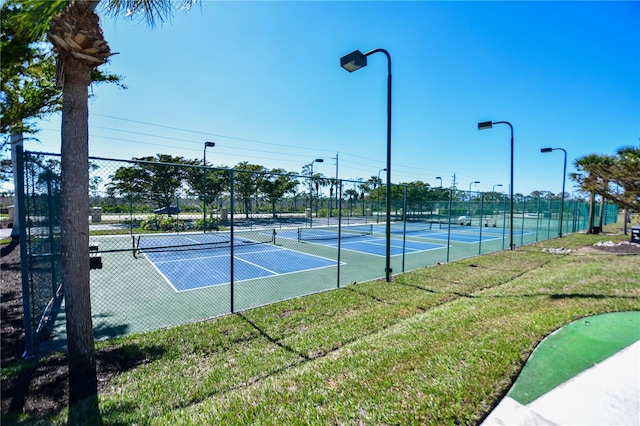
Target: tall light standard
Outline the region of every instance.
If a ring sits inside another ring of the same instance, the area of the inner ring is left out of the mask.
[[[340,60],[340,65],[350,73],[366,66],[368,56],[375,53],[382,53],[387,57],[388,67],[387,92],[387,165],[386,169],[387,173],[386,184],[386,260],[385,272],[386,280],[389,283],[392,270],[390,265],[391,241],[391,230],[390,226],[391,212],[391,111],[392,89],[391,56],[385,49],[378,48],[364,53],[356,50],[344,56]]]
[[[338,174],[339,168],[338,170],[339,153],[337,152],[335,157],[331,157],[331,159],[335,159],[336,161],[335,166],[336,164],[335,183],[335,204],[337,210],[338,208],[338,191],[339,193],[338,184],[338,178],[339,180]],[[330,194],[330,208],[329,217],[332,217],[331,205],[331,201],[333,194]],[[334,187],[332,185],[332,191]]]
[[[379,190],[377,194],[378,202],[376,218],[376,223],[379,223],[379,219],[380,201],[380,195]],[[377,175],[378,179],[377,181],[382,187],[382,182],[380,176],[380,172],[388,170],[385,168],[379,170]]]
[[[478,184],[481,182],[479,181],[473,181],[469,183],[468,198],[469,196],[469,216],[470,220],[469,224],[471,225],[471,215],[472,217],[471,209],[472,211],[471,202],[471,188],[472,184]]]
[[[438,187],[442,188],[443,185],[442,181],[442,177],[437,177],[434,179],[436,179],[440,181],[440,186]]]
[[[313,220],[313,164],[317,162],[317,163],[321,163],[325,160],[321,158],[318,159],[314,159],[311,163],[305,165],[310,167],[310,215],[310,222],[312,228]]]
[[[500,184],[496,184],[492,186],[492,193],[495,193],[495,188],[497,187],[501,187],[504,185]]]
[[[510,156],[510,184],[509,188],[510,196],[510,250],[514,250],[515,248],[513,241],[513,190],[513,186],[514,168],[513,164],[514,156],[514,137],[513,126],[509,122],[505,121],[491,122],[493,121],[487,121],[478,123],[478,130],[491,129],[494,124],[505,124],[509,126],[511,131],[510,146],[511,155]]]
[[[561,205],[561,209],[559,225],[559,238],[563,237],[562,236],[562,232],[563,212],[564,208],[565,188],[566,173],[567,153],[565,149],[561,148],[543,148],[539,151],[542,153],[546,153],[551,152],[554,150],[560,150],[564,152],[563,180],[562,186]]]
[[[206,160],[206,151],[207,147],[215,147],[215,142],[206,141],[204,144],[203,160],[203,164],[205,168],[203,172],[203,213],[204,219],[203,230],[206,234],[207,226],[207,222],[206,209],[207,203],[206,182],[207,174],[206,167],[207,167]]]

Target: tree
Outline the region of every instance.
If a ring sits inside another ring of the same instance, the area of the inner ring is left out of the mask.
[[[601,207],[600,221],[603,217],[604,199],[607,199],[625,208],[625,218],[627,217],[628,210],[640,210],[640,147],[628,146],[619,148],[616,152],[616,156],[601,156],[600,160],[594,164],[592,172],[596,177],[594,183],[596,190],[604,198]],[[626,234],[626,219],[625,219],[624,228]]]
[[[606,194],[610,192],[609,187],[612,176],[610,171],[616,161],[614,157],[606,155],[602,155],[599,159],[599,164],[595,167],[594,171],[597,175],[597,184],[601,184],[603,188],[598,191],[601,196],[601,199],[599,215],[599,228],[602,229],[605,209]]]
[[[244,162],[238,163],[234,169],[236,172],[234,175],[234,181],[236,197],[242,197],[245,207],[246,218],[248,219],[251,211],[251,198],[253,195],[257,195],[262,184],[266,170],[263,166],[249,163],[245,161]]]
[[[26,34],[21,31],[21,17],[24,7],[22,3],[14,0],[3,3],[0,13],[2,13],[2,30],[0,40],[2,55],[2,65],[0,72],[2,79],[0,102],[2,121],[0,125],[0,132],[3,136],[0,145],[0,151],[11,147],[11,161],[2,163],[2,181],[9,180],[9,175],[13,175],[14,185],[17,189],[17,177],[13,172],[17,166],[16,146],[22,146],[25,136],[38,132],[33,121],[60,110],[62,103],[62,89],[55,84],[56,65],[53,53],[44,43],[44,34]],[[92,82],[114,82],[123,87],[118,76],[93,70]],[[17,238],[19,234],[19,221],[23,214],[16,209],[11,237]]]
[[[0,127],[0,131],[4,136],[2,143],[2,148],[8,147],[8,134],[29,133],[35,131],[30,120],[40,118],[49,113],[59,110],[61,103],[61,91],[55,84],[55,61],[51,52],[38,42],[42,40],[42,35],[25,34],[20,32],[21,5],[13,1],[3,3],[1,11],[2,17],[2,30],[0,40],[2,52],[2,65],[0,72],[2,79],[2,85],[1,110],[3,119]]]
[[[176,157],[164,154],[158,154],[154,157],[133,158],[136,162],[132,167],[121,167],[110,177],[111,181],[107,186],[107,191],[110,196],[118,195],[151,200],[156,203],[157,208],[169,207],[175,199],[177,193],[187,177],[187,168],[179,166],[189,164],[194,162],[181,157]]]
[[[299,183],[299,181],[295,179],[295,175],[292,173],[288,173],[283,169],[272,169],[268,174],[264,175],[264,179],[262,181],[262,191],[266,196],[272,207],[272,212],[273,218],[276,218],[276,202],[287,194],[295,192],[293,191]]]
[[[95,353],[92,329],[89,277],[89,234],[88,205],[89,180],[88,147],[88,87],[91,82],[92,71],[97,67],[106,63],[111,54],[110,47],[104,39],[96,10],[100,0],[54,0],[50,1],[32,0],[22,0],[21,5],[21,34],[27,34],[36,39],[45,33],[53,45],[56,56],[56,82],[62,86],[61,163],[62,167],[61,188],[61,266],[64,291],[69,362],[69,423],[99,423]],[[148,1],[144,0],[110,0],[103,3],[107,12],[116,16],[125,13],[129,16],[144,18],[152,27],[156,19],[163,20],[170,15],[172,5],[169,0]],[[194,0],[183,0],[182,6],[190,6]],[[81,411],[80,406],[84,401],[87,405]]]
[[[223,169],[200,168],[196,167],[190,167],[186,169],[186,179],[189,188],[188,191],[190,194],[197,195],[202,202],[206,204],[207,210],[210,211],[209,206],[225,192],[229,190],[229,170]],[[205,188],[202,187],[204,183]]]
[[[596,170],[601,161],[600,162],[601,157],[597,154],[590,154],[574,160],[574,166],[579,172],[570,174],[570,178],[575,181],[580,185],[580,189],[589,193],[590,197],[587,232],[588,234],[593,233],[593,221],[595,214],[595,201],[598,188],[598,180]]]
[[[350,188],[343,191],[343,198],[344,198],[349,201],[350,217],[353,206],[353,202],[357,201],[359,195],[357,190],[353,188]]]
[[[623,189],[623,193],[619,196],[617,191],[608,193],[609,198],[618,203],[635,210],[640,210],[640,147],[627,146],[619,148],[616,153],[617,158],[610,171],[611,181]]]
[[[613,202],[631,209],[640,210],[640,147],[628,146],[619,148],[616,152],[616,156],[610,157],[596,166],[593,171],[599,178],[597,182],[598,191]],[[610,183],[615,186],[612,189]]]

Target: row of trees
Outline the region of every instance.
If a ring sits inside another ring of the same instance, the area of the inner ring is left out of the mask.
[[[113,197],[131,197],[150,200],[156,204],[158,208],[169,207],[175,198],[177,193],[183,191],[190,195],[195,195],[208,207],[224,193],[229,192],[230,180],[231,176],[229,170],[214,168],[194,167],[203,164],[198,160],[193,160],[158,153],[155,157],[134,158],[135,164],[118,168],[106,186],[107,194]],[[245,211],[249,212],[250,197],[260,193],[264,195],[271,204],[273,213],[275,215],[276,202],[288,194],[294,193],[299,183],[294,174],[280,169],[268,170],[263,166],[241,162],[234,167],[234,189],[239,197],[246,201]]]
[[[588,226],[587,233],[593,233],[596,197],[601,197],[600,210],[600,220],[599,227],[602,228],[604,201],[607,200],[624,208],[625,212],[625,219],[624,224],[626,233],[627,218],[630,211],[640,211],[640,146],[627,146],[617,149],[615,156],[610,155],[590,154],[577,159],[574,163],[577,172],[570,174],[570,178],[580,185],[580,189],[590,195]]]
[[[162,154],[151,157],[134,158],[132,165],[120,167],[110,177],[105,186],[108,197],[134,198],[150,201],[159,208],[170,207],[178,194],[184,194],[197,197],[208,210],[221,198],[230,194],[231,174],[230,169],[222,168],[204,168],[200,160],[194,160]],[[322,188],[329,188],[329,201],[338,200],[337,181],[317,173],[312,175],[309,170],[303,170],[310,174],[299,175],[279,168],[270,170],[260,165],[242,162],[233,167],[234,196],[245,203],[244,211],[249,215],[251,198],[261,199],[270,203],[273,216],[276,217],[276,203],[284,198],[305,194],[311,208],[313,199],[324,198],[319,194]],[[435,188],[421,181],[392,185],[392,200],[405,200],[405,186],[409,209],[419,208],[426,202],[441,201],[446,202],[449,198],[449,189]],[[343,182],[342,199],[353,202],[358,200],[379,201],[386,199],[386,191],[375,175],[366,181],[355,181]],[[455,201],[469,200],[474,197],[466,192],[454,191],[453,196]],[[485,194],[485,201],[499,201],[504,199],[503,195],[493,192]]]

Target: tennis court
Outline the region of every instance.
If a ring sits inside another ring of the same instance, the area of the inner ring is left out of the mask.
[[[287,230],[281,231],[277,234],[281,237],[306,243],[310,243],[337,248],[340,243],[341,250],[347,250],[354,251],[376,256],[386,256],[386,238],[374,235],[374,225],[364,225],[359,226],[338,228],[330,227],[308,228],[301,228],[297,230]],[[409,254],[444,248],[445,246],[441,244],[409,240],[405,241],[396,239],[392,239],[390,249],[391,256],[396,256],[404,254]]]
[[[422,225],[407,225],[406,228],[402,225],[394,225],[391,229],[391,233],[401,235],[405,234],[415,238],[433,239],[435,240],[474,244],[484,242],[502,240],[504,236],[509,236],[508,231],[501,228],[485,227],[475,227],[451,225],[450,231],[445,225],[433,224],[424,224]],[[529,233],[514,230],[514,236],[526,235]],[[375,233],[385,233],[384,228],[376,228]]]
[[[231,243],[229,233],[201,234],[166,235],[140,236],[136,244],[138,258],[146,258],[165,279],[176,292],[190,290],[230,283],[232,273],[230,263],[230,249]],[[262,233],[252,233],[251,237],[233,237],[234,253],[233,275],[236,282],[336,266],[335,260],[296,251],[274,245],[275,241],[273,233],[266,232]]]

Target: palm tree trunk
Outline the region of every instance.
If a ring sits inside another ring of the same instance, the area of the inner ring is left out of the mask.
[[[590,201],[589,210],[588,221],[587,234],[592,234],[593,232],[593,223],[595,212],[595,192],[592,191],[590,194]]]
[[[605,211],[605,197],[603,196],[601,196],[601,201],[599,211],[599,226],[602,231],[603,228],[603,218]]]
[[[97,387],[95,354],[90,300],[88,247],[89,243],[89,221],[88,217],[89,197],[88,193],[89,177],[88,152],[88,87],[91,77],[91,67],[68,56],[64,64],[65,77],[63,89],[61,162],[61,264],[64,291],[69,362],[69,396],[70,410],[73,405],[89,398],[95,398],[97,408]]]

